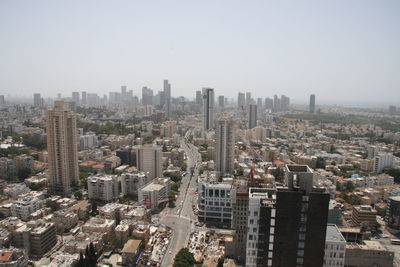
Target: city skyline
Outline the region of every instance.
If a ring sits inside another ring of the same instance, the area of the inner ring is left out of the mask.
[[[0,44],[0,70],[4,76],[0,83],[0,93],[6,95],[10,93],[21,97],[37,92],[47,95],[55,95],[59,92],[70,94],[75,91],[95,92],[102,94],[126,84],[137,95],[143,86],[163,90],[162,79],[170,79],[172,96],[193,97],[194,91],[206,87],[215,88],[217,94],[235,99],[238,91],[251,91],[254,97],[266,97],[276,93],[290,95],[293,101],[307,104],[307,95],[318,94],[319,103],[335,104],[352,103],[378,103],[393,104],[400,100],[399,48],[400,43],[398,12],[400,5],[397,1],[386,1],[384,5],[369,1],[357,2],[337,1],[329,4],[310,1],[303,3],[269,3],[259,2],[255,5],[236,2],[203,3],[146,3],[122,1],[116,4],[101,2],[92,3],[35,1],[35,4],[7,2],[0,3],[0,31],[5,40]]]

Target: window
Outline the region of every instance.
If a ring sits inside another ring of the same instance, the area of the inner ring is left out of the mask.
[[[254,216],[258,216],[258,212],[256,211],[254,211]]]
[[[254,222],[254,220],[252,219],[250,219],[250,224],[253,224]]]
[[[224,198],[225,196],[225,190],[221,190],[221,198]]]

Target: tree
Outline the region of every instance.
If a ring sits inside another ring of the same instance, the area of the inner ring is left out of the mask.
[[[224,263],[224,258],[222,257],[218,259],[217,267],[223,267]]]
[[[80,191],[76,191],[75,190],[74,195],[77,200],[81,200],[83,196],[82,192]]]
[[[167,152],[168,151],[167,148],[166,144],[163,144],[162,151],[163,152]]]
[[[394,181],[397,183],[400,183],[400,169],[394,168],[388,168],[390,169],[385,169],[384,172],[389,175],[393,177],[394,177]]]
[[[182,248],[177,254],[174,260],[174,262],[173,267],[193,267],[195,263],[195,261],[193,253],[189,252],[189,249],[187,248]]]
[[[271,171],[271,174],[275,177],[276,181],[281,182],[283,182],[284,178],[284,170],[283,172],[282,168],[279,167]]]
[[[352,183],[354,182],[348,181],[346,182],[346,186],[345,190],[348,192],[353,192],[355,188],[354,184]]]
[[[50,208],[52,212],[54,212],[58,210],[59,208],[59,204],[56,202],[55,202],[48,200],[45,204],[46,207]]]

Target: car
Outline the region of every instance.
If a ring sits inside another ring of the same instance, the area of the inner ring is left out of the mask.
[[[171,254],[172,252],[170,249],[168,253]]]

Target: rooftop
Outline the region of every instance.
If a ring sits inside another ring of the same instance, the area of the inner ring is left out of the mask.
[[[131,239],[126,242],[121,252],[122,253],[136,253],[141,243],[141,240],[139,240]]]
[[[328,224],[326,234],[326,241],[335,242],[346,242],[346,241],[336,225],[334,224]]]

